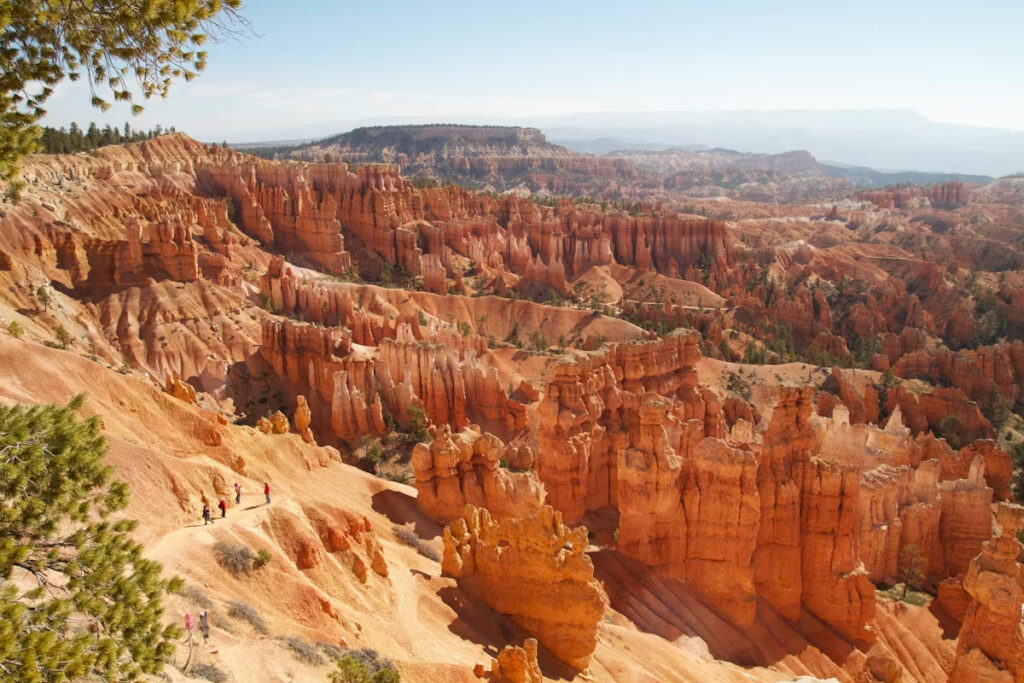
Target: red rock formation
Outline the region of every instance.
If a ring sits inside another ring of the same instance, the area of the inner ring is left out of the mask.
[[[944,577],[962,575],[967,571],[970,561],[979,551],[982,545],[991,535],[991,515],[992,489],[986,486],[984,479],[984,460],[979,456],[974,459],[968,478],[942,482],[939,487],[941,508],[940,531],[942,562],[940,575]]]
[[[542,683],[543,679],[537,660],[538,641],[533,638],[527,638],[522,647],[506,646],[500,651],[496,659],[492,660],[491,675],[490,682],[495,683]]]
[[[942,479],[968,478],[970,469],[976,457],[981,457],[984,462],[984,474],[986,484],[993,489],[995,501],[1009,500],[1011,495],[1010,484],[1013,473],[1013,460],[994,440],[978,440],[961,449],[955,459],[949,458],[943,459]]]
[[[432,430],[433,442],[429,444],[419,443],[414,446],[411,457],[418,493],[417,505],[430,517],[442,523],[447,523],[461,516],[467,504],[485,508],[498,518],[513,517],[532,517],[541,507],[544,497],[543,487],[530,473],[513,473],[500,464],[505,458],[505,445],[494,435],[481,432],[479,427],[472,425],[453,435],[447,424]]]
[[[950,681],[958,683],[969,681],[1024,681],[1024,632],[1021,627],[1022,606],[1024,602],[1024,566],[1018,561],[1022,549],[1016,533],[1024,526],[1024,507],[1002,503],[999,507],[996,518],[997,528],[993,538],[985,544],[980,554],[972,560],[963,582],[965,589],[971,598],[958,636],[957,655]]]
[[[302,570],[336,571],[330,566],[329,557],[346,567],[364,584],[368,581],[370,569],[380,577],[387,577],[389,572],[380,543],[366,518],[332,506],[319,505],[304,507],[298,512],[283,508],[274,509],[265,524],[292,561]]]
[[[890,354],[890,359],[894,361],[893,370],[897,376],[908,378],[920,378],[943,386],[950,385],[964,392],[968,397],[981,405],[988,401],[992,387],[1012,406],[1024,404],[1024,341],[1017,340],[1009,343],[954,352],[946,350],[933,352],[906,352],[897,360]]]
[[[562,524],[561,514],[545,506],[532,518],[495,521],[486,510],[467,506],[464,515],[445,528],[442,572],[458,580],[460,588],[477,596],[497,611],[508,616],[536,637],[555,656],[579,670],[587,669],[596,644],[597,628],[607,605],[607,597],[593,577],[593,565],[586,553],[587,531],[582,527],[571,529]]]
[[[990,423],[982,414],[976,403],[972,402],[959,389],[948,387],[938,387],[931,391],[917,393],[901,385],[889,390],[887,400],[887,407],[890,412],[899,406],[905,419],[906,424],[915,434],[927,431],[938,433],[944,420],[951,415],[956,417],[956,433],[961,443],[968,443],[977,439],[992,439],[995,435]]]
[[[180,400],[190,403],[196,403],[196,391],[194,387],[182,381],[180,375],[176,372],[168,371],[165,376],[165,381],[163,387],[163,391],[174,396]]]
[[[293,417],[295,429],[306,443],[315,443],[313,434],[310,428],[311,418],[311,413],[306,398],[299,394],[296,398],[297,406]]]
[[[968,203],[968,193],[963,182],[948,182],[934,185],[930,188],[930,200],[933,207],[945,209],[952,209],[964,206]]]

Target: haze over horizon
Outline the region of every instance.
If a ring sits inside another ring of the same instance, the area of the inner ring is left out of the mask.
[[[209,45],[209,68],[192,83],[176,83],[166,101],[149,101],[142,116],[130,118],[126,106],[116,105],[106,114],[90,107],[87,84],[63,82],[50,101],[44,124],[58,126],[74,121],[121,124],[127,119],[134,127],[173,126],[200,140],[242,142],[319,138],[366,124],[442,122],[564,125],[563,119],[579,114],[737,111],[778,113],[800,111],[911,110],[934,122],[1016,131],[1011,140],[1024,139],[1024,44],[1013,34],[1024,21],[1024,5],[989,2],[968,7],[950,2],[860,3],[855,7],[827,7],[801,0],[779,8],[742,0],[687,7],[663,1],[628,6],[610,2],[565,2],[555,7],[533,0],[515,6],[464,7],[455,2],[344,6],[318,0],[297,11],[268,0],[248,0],[241,11],[258,35]],[[977,159],[967,168],[933,168],[999,174],[1005,163]],[[917,158],[896,166],[920,168]],[[865,160],[825,157],[857,164]],[[695,140],[714,147],[715,140]]]

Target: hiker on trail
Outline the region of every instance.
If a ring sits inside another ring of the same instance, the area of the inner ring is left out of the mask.
[[[235,494],[235,499],[236,505],[240,505],[241,493],[241,486],[236,482],[234,485]]]
[[[269,482],[265,482],[264,491],[264,492],[266,499],[266,504],[270,504],[271,500],[270,493],[270,487]]]
[[[194,622],[193,617],[190,612],[185,612],[185,628],[188,639],[191,640],[192,638],[194,627]]]
[[[199,617],[199,628],[205,642],[209,639],[209,627],[208,616],[206,611],[201,611]]]
[[[226,511],[227,505],[225,499],[221,498],[218,504],[219,510],[220,508],[222,518],[226,517]]]
[[[213,523],[211,516],[211,511],[208,503],[204,502],[202,514],[204,521],[204,526]]]

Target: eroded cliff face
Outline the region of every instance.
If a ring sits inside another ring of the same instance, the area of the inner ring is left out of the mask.
[[[421,510],[437,521],[447,523],[463,515],[467,504],[486,509],[496,517],[532,517],[540,508],[544,499],[543,485],[527,472],[515,473],[507,469],[509,461],[506,446],[493,434],[481,432],[479,427],[474,425],[454,434],[446,425],[433,431],[431,443],[420,443],[413,447],[412,462],[418,494],[417,502]]]
[[[992,539],[984,544],[982,552],[972,560],[963,581],[963,585],[970,598],[958,639],[957,658],[949,681],[1024,681],[1024,632],[1021,627],[1022,606],[1024,602],[1024,567],[1019,560],[1022,548],[1017,538],[1018,531],[1024,527],[1024,508],[1004,503],[999,505],[995,519],[996,527]]]
[[[314,165],[261,162],[235,158],[226,162],[199,164],[196,177],[203,186],[231,197],[238,210],[240,225],[247,234],[276,250],[303,254],[327,272],[343,273],[353,264],[342,237],[347,233],[378,258],[412,276],[421,276],[428,291],[447,292],[445,282],[463,274],[460,264],[466,259],[474,263],[477,274],[492,278],[504,271],[565,293],[569,291],[567,279],[593,265],[614,263],[678,273],[701,262],[726,267],[735,254],[731,238],[723,222],[686,219],[670,215],[638,216],[576,208],[570,201],[551,208],[509,194],[495,200],[454,187],[418,188],[400,175],[398,166],[361,164],[355,174],[346,172],[344,165]]]
[[[933,583],[962,574],[986,537],[987,508],[994,492],[986,481],[985,443],[956,453],[943,442],[910,434],[897,407],[885,429],[869,424],[850,424],[849,411],[840,403],[828,419],[815,414],[812,388],[780,388],[771,411],[757,426],[735,416],[731,425],[715,393],[699,386],[692,368],[700,357],[695,336],[679,333],[658,341],[622,345],[579,362],[554,365],[540,407],[540,448],[536,467],[552,505],[572,520],[587,520],[599,532],[603,519],[617,521],[616,551],[691,585],[717,611],[739,625],[753,623],[759,599],[788,619],[797,620],[805,609],[853,641],[873,641],[874,583],[895,583],[901,549],[913,544],[926,558]],[[995,472],[990,483],[1003,488],[1007,455],[995,447],[987,454]]]
[[[571,528],[563,525],[561,514],[546,505],[535,516],[497,521],[484,509],[467,506],[463,515],[444,529],[443,574],[457,578],[460,588],[477,596],[498,612],[506,615],[534,635],[555,656],[579,670],[587,669],[596,644],[597,628],[607,605],[607,597],[593,577],[593,564],[586,554],[587,530],[581,527]]]

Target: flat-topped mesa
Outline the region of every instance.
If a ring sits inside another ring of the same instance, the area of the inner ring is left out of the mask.
[[[467,504],[484,508],[497,517],[531,517],[539,510],[544,498],[543,485],[528,472],[514,473],[502,465],[506,449],[501,440],[473,425],[453,434],[448,424],[431,429],[433,439],[431,443],[419,443],[414,446],[411,459],[416,481],[418,507],[430,517],[441,523],[448,523],[462,515]]]
[[[958,636],[957,655],[949,681],[956,683],[972,681],[1024,681],[1024,632],[1021,627],[1021,615],[1024,602],[1024,566],[1018,561],[1022,548],[1016,534],[1024,527],[1024,507],[1001,502],[996,513],[996,526],[992,539],[985,543],[980,554],[973,559],[963,581],[964,588],[971,598]]]
[[[455,577],[461,588],[481,599],[497,612],[506,615],[533,635],[557,658],[579,670],[585,670],[589,665],[597,640],[597,629],[607,606],[607,597],[593,575],[593,565],[587,553],[587,531],[584,527],[569,528],[562,523],[561,514],[546,505],[533,517],[496,520],[484,509],[467,506],[463,516],[444,528],[443,575]]]

